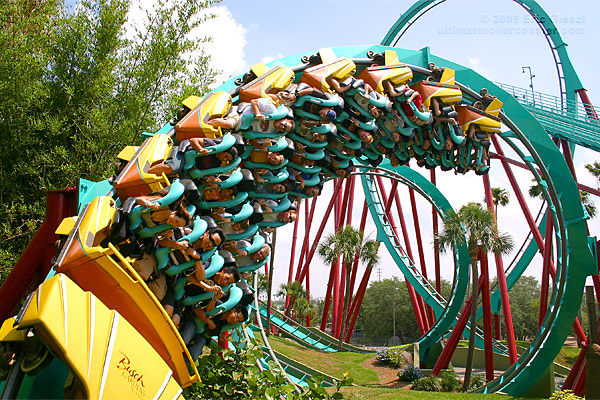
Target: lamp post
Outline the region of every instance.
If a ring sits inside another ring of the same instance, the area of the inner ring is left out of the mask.
[[[527,69],[529,73],[530,80],[530,84],[529,87],[531,88],[532,92],[533,105],[535,106],[534,88],[533,83],[533,78],[536,76],[532,74],[532,70],[531,67],[527,66],[523,66],[522,69],[522,73],[525,73],[526,68]]]

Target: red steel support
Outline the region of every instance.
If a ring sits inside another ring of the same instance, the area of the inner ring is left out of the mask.
[[[488,260],[487,253],[483,252],[481,254],[481,271],[483,284],[481,292],[482,300],[482,311],[484,330],[484,350],[486,374],[486,378],[489,382],[494,379],[493,343],[492,321],[491,312],[491,305],[489,279]]]
[[[295,255],[296,250],[297,234],[300,218],[297,218],[294,224],[293,234],[292,238],[291,251],[290,262],[288,276],[288,284],[292,282],[293,278],[293,274]],[[287,308],[290,300],[289,296],[286,296],[285,308]],[[299,212],[302,205],[302,203],[299,203],[297,208],[297,212]],[[308,206],[305,206],[306,211],[308,211]],[[308,225],[305,221],[305,227]],[[308,228],[304,229],[308,232]]]
[[[366,290],[372,270],[372,268],[367,268],[359,285],[355,298],[353,302],[352,310],[353,310],[351,319],[345,340],[347,342],[349,342],[352,335],[357,318],[359,314],[362,303]]]
[[[576,360],[570,372],[565,380],[561,389],[565,390],[566,389],[573,389],[575,381],[580,370],[585,370],[585,364],[587,349],[587,343],[584,343]]]
[[[296,281],[301,282],[304,280],[306,273],[323,232],[327,221],[331,213],[334,204],[339,194],[341,187],[341,182],[337,183],[336,181],[336,186],[330,202],[325,212],[325,214],[317,232],[315,239],[305,260],[304,266],[299,266],[296,276]]]
[[[47,276],[51,268],[51,261],[55,254],[54,245],[57,239],[55,231],[63,219],[76,214],[76,189],[67,189],[46,192],[46,215],[43,222],[0,288],[0,321],[3,321],[13,315],[16,308],[31,286],[37,287]]]
[[[408,257],[410,258],[412,262],[416,265],[414,256],[413,255],[407,228],[399,196],[397,192],[393,195],[396,201],[396,206],[404,240]],[[421,314],[423,317],[425,331],[428,331],[430,328],[430,324],[425,304],[423,298],[417,294],[417,300]]]
[[[599,119],[598,115],[597,115],[589,97],[588,97],[586,89],[581,88],[581,89],[576,90],[582,102],[585,106],[586,112],[589,116],[597,120]]]
[[[495,313],[493,314],[494,332],[494,339],[497,340],[501,340],[500,323],[500,321],[499,314]]]
[[[422,241],[420,226],[414,191],[412,188],[409,188],[409,196],[411,204],[411,209],[412,213],[416,239],[417,239],[417,245],[421,267],[421,272],[424,278],[428,280],[423,246]],[[426,308],[430,326],[434,324],[436,319],[432,308],[427,305]]]
[[[539,249],[543,251],[544,247],[544,241],[538,228],[531,214],[516,180],[513,173],[508,164],[505,157],[500,159],[515,194],[534,238]],[[584,342],[586,337],[580,322],[576,317],[574,325],[575,331],[580,342]],[[500,156],[505,156],[496,136],[492,134],[491,138],[495,148]],[[556,270],[552,262],[550,268],[550,273],[553,279],[555,279]]]
[[[455,351],[459,341],[466,326],[469,321],[473,296],[471,295],[465,303],[465,307],[463,309],[457,322],[452,330],[450,337],[446,343],[433,369],[431,375],[438,376],[442,369],[447,368]],[[479,276],[479,291],[481,290],[482,284],[482,278]]]
[[[440,256],[439,245],[434,241],[434,252],[435,274],[435,286],[438,293],[441,293],[441,277],[440,260]],[[433,232],[434,238],[438,233],[438,217],[436,209],[434,205],[432,205],[432,214]],[[435,169],[430,169],[430,180],[432,184],[436,185],[436,178]]]
[[[545,244],[543,254],[543,267],[541,279],[541,291],[538,324],[538,328],[541,327],[543,321],[547,311],[548,296],[549,290],[550,268],[552,253],[552,247],[553,221],[549,210],[546,215],[546,221]]]
[[[500,291],[503,315],[505,326],[505,330],[507,341],[507,345],[509,349],[509,358],[512,365],[517,361],[518,357],[511,310],[510,305],[509,296],[505,273],[502,258],[500,254],[495,254],[496,271],[498,282],[498,288]],[[483,180],[486,200],[488,209],[494,211],[493,197],[491,189],[491,185],[489,179],[489,175],[483,175]]]
[[[426,331],[424,320],[425,316],[421,312],[421,310],[419,306],[418,297],[414,289],[410,283],[405,279],[405,283],[408,289],[409,295],[413,309],[415,313],[417,324],[421,335],[425,334],[427,330]],[[396,228],[395,221],[391,213],[387,213],[386,217],[389,221],[391,226],[394,233],[394,240],[397,245],[400,245]],[[388,200],[387,194],[380,177],[378,175],[376,180],[377,180],[384,204],[388,205]],[[389,201],[393,201],[393,198],[390,198]]]

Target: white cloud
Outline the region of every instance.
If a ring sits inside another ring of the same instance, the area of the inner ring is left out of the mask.
[[[206,54],[211,56],[211,67],[216,70],[220,71],[217,77],[217,84],[220,84],[234,76],[238,75],[250,69],[245,59],[244,48],[247,42],[245,36],[248,30],[241,24],[236,22],[228,8],[225,6],[210,7],[207,12],[215,15],[215,18],[203,23],[196,33],[199,36],[208,36],[212,38],[211,42],[207,43],[203,46]]]
[[[211,57],[210,65],[212,69],[219,72],[216,78],[218,85],[235,76],[245,72],[250,68],[245,60],[244,48],[247,42],[245,37],[247,30],[244,26],[236,21],[226,6],[217,6],[206,9],[204,15],[213,14],[215,17],[206,21],[190,33],[190,37],[200,40],[208,37],[212,40],[202,45],[204,52]],[[134,38],[137,29],[143,32],[148,20],[147,13],[154,14],[155,1],[145,2],[139,0],[132,3],[126,28],[126,37]]]

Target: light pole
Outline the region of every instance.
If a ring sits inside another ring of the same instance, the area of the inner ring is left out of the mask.
[[[531,67],[527,66],[523,66],[522,69],[522,73],[525,73],[526,68],[527,69],[529,73],[530,80],[530,84],[529,87],[531,88],[532,92],[533,105],[535,106],[534,87],[533,82],[533,78],[536,76],[532,74],[532,70]]]

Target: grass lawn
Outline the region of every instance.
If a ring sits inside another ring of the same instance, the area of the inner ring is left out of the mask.
[[[340,353],[333,353],[308,349],[292,340],[277,336],[270,336],[269,340],[274,350],[311,367],[337,378],[341,378],[345,372],[349,372],[354,381],[354,386],[342,388],[342,392],[347,400],[388,399],[421,399],[425,400],[434,399],[501,400],[519,399],[520,398],[497,394],[475,394],[415,391],[404,388],[393,388],[382,386],[379,381],[377,374],[374,370],[363,367],[363,363],[374,356],[374,353],[363,354],[346,352]],[[579,354],[580,349],[570,346],[564,346],[555,361],[570,368]],[[526,348],[531,343],[519,341],[516,345]],[[468,342],[464,341],[458,345],[466,346]]]
[[[345,352],[341,353],[333,353],[309,349],[291,340],[275,336],[270,336],[269,341],[273,349],[295,360],[336,378],[341,379],[345,372],[349,372],[355,383],[359,385],[375,385],[380,383],[376,372],[362,367],[364,361],[373,357],[373,353],[366,354]]]
[[[416,391],[403,389],[383,388],[373,388],[356,386],[346,387],[341,390],[346,400],[368,400],[372,399],[383,400],[401,399],[428,400],[456,399],[475,400],[505,400],[518,399],[520,398],[505,395],[495,394],[472,394],[458,393],[428,392]],[[534,397],[527,400],[536,400]]]

